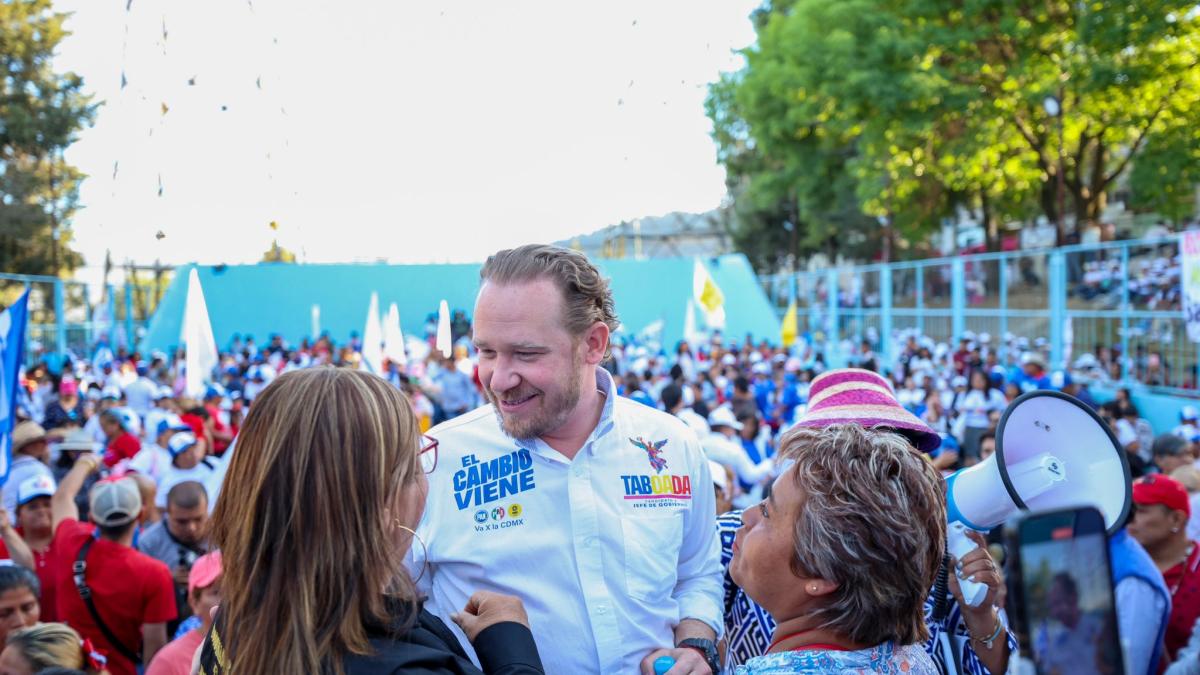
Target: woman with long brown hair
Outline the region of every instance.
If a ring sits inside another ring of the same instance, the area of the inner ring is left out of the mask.
[[[251,675],[282,673],[479,673],[447,627],[426,611],[402,561],[413,542],[413,529],[421,517],[429,487],[425,475],[436,466],[436,443],[421,437],[411,408],[402,393],[378,377],[345,369],[315,368],[283,374],[257,396],[240,434],[213,517],[212,540],[223,556],[222,601],[217,620],[202,649],[201,673]],[[543,672],[523,608],[517,598],[480,592],[455,619],[472,642],[485,672],[511,674]]]

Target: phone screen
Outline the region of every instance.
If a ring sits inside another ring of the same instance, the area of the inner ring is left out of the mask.
[[[1019,558],[1024,627],[1037,671],[1046,674],[1106,674],[1123,672],[1123,668],[1108,555],[1107,538],[1100,514],[1091,508],[1027,516],[1018,524],[1020,544]]]

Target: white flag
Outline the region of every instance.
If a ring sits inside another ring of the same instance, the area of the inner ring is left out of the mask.
[[[404,340],[397,303],[390,303],[384,326],[384,356],[392,362],[402,366],[407,363]]]
[[[439,309],[439,318],[436,339],[436,348],[441,351],[444,357],[449,358],[452,354],[452,338],[448,305],[446,300],[442,300]]]
[[[189,275],[182,338],[186,352],[185,362],[186,370],[186,392],[189,397],[202,398],[206,388],[206,382],[210,380],[212,372],[218,363],[218,355],[206,303],[196,269],[192,267]]]
[[[378,298],[377,293],[373,292],[370,297],[368,312],[362,340],[361,352],[362,366],[368,371],[377,375],[382,375],[383,353],[383,333],[378,308]]]
[[[313,304],[311,308],[311,337],[314,342],[319,338],[321,333],[320,328],[320,306],[317,304]]]

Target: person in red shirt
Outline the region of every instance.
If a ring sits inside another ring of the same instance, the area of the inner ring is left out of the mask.
[[[57,622],[57,589],[55,581],[55,569],[50,552],[53,537],[51,499],[56,490],[55,482],[50,477],[42,475],[26,479],[18,486],[16,512],[17,528],[31,552],[34,569],[41,583],[41,621]]]
[[[222,421],[222,412],[221,407],[224,397],[223,391],[215,387],[209,387],[207,391],[203,402],[205,411],[209,414],[205,424],[212,440],[213,454],[219,457],[226,451],[233,439],[233,432],[229,425]]]
[[[57,607],[59,617],[109,657],[107,668],[112,675],[136,675],[138,662],[148,663],[167,640],[166,623],[176,617],[173,581],[165,564],[132,549],[135,528],[142,513],[142,502],[137,484],[129,478],[96,482],[89,495],[90,517],[95,525],[79,522],[75,498],[87,477],[102,464],[95,454],[87,454],[78,458],[61,483],[51,502],[54,536],[51,546],[56,565]],[[73,569],[78,561],[83,563],[83,572],[77,575]]]
[[[1165,644],[1169,661],[1173,661],[1179,650],[1187,644],[1200,613],[1200,547],[1188,538],[1186,528],[1190,515],[1190,505],[1188,493],[1181,483],[1163,474],[1152,474],[1138,479],[1133,485],[1134,518],[1128,527],[1128,533],[1144,547],[1162,573],[1171,598],[1171,612],[1165,635]]]
[[[131,421],[125,409],[114,409],[106,410],[101,416],[100,425],[107,439],[106,450],[104,456],[104,465],[110,468],[123,460],[131,459],[141,450],[141,444],[138,438],[130,431]]]

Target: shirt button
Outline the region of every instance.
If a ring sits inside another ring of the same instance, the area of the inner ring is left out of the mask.
[[[597,607],[597,613],[602,615],[606,613],[607,609],[604,605],[601,605]]]
[[[585,472],[583,468],[581,467],[577,467],[574,472],[577,478],[578,477],[583,477]]]

